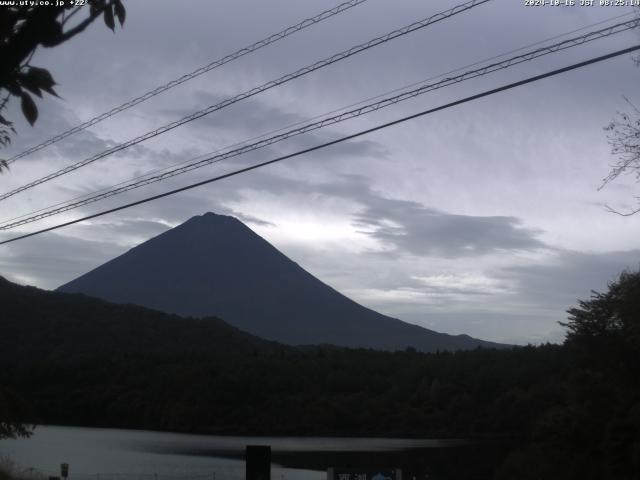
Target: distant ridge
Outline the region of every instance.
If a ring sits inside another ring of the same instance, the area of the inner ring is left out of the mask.
[[[73,361],[78,362],[87,358],[103,355],[113,358],[126,354],[177,356],[192,354],[204,355],[249,354],[256,352],[279,351],[290,348],[247,334],[217,318],[210,317],[201,319],[184,318],[134,305],[119,305],[83,295],[46,291],[34,287],[17,285],[0,276],[0,303],[2,310],[0,317],[0,363],[25,364],[44,360]]]
[[[292,345],[331,344],[340,346],[395,350],[411,347],[424,351],[471,349],[479,346],[500,348],[504,345],[479,340],[468,336],[442,334],[383,315],[356,303],[311,275],[234,217],[206,213],[192,218],[180,225],[149,240],[59,288],[61,292],[82,293],[112,302],[135,304],[178,315],[195,317],[216,316],[251,334]]]

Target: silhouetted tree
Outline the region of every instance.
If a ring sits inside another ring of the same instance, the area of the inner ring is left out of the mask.
[[[15,131],[12,122],[1,114],[10,98],[15,97],[20,99],[22,112],[29,123],[33,125],[38,116],[38,110],[32,95],[41,97],[43,92],[57,96],[53,88],[56,83],[48,70],[30,65],[30,61],[34,53],[39,46],[50,48],[57,46],[78,35],[99,17],[103,17],[105,24],[114,31],[116,17],[122,26],[125,20],[126,12],[121,0],[69,0],[59,5],[23,5],[19,2],[12,6],[3,6],[0,11],[0,99],[0,145],[7,145]],[[0,170],[7,165],[0,162]]]
[[[9,390],[0,389],[0,439],[7,438],[27,437],[31,434],[31,428],[20,421],[27,413],[25,409],[25,402]]]
[[[568,328],[567,340],[574,341],[585,339],[613,338],[635,346],[640,346],[640,270],[635,272],[624,271],[615,282],[610,283],[608,291],[604,293],[592,292],[591,299],[579,301],[579,306],[568,310],[568,322],[560,324]]]
[[[616,117],[606,127],[608,142],[611,147],[611,153],[618,158],[617,163],[612,166],[609,175],[602,181],[599,191],[612,181],[625,174],[635,175],[637,180],[640,181],[640,111],[629,99],[624,97],[630,107],[630,112],[618,112]],[[640,195],[634,198],[638,204],[637,208],[632,208],[625,212],[620,211],[607,206],[608,211],[624,216],[630,216],[640,212]],[[636,65],[640,68],[640,54],[636,54],[633,59]],[[636,20],[640,19],[640,7],[635,7]]]
[[[640,181],[640,111],[630,100],[626,99],[631,108],[630,113],[626,112],[618,112],[617,117],[604,129],[609,132],[607,136],[611,151],[618,159],[617,163],[613,165],[609,174],[604,180],[600,189],[620,176],[626,174],[630,174],[635,175],[636,180]],[[629,216],[640,212],[640,195],[635,198],[639,206],[626,212],[622,212],[609,207],[607,208],[612,212],[625,216]]]

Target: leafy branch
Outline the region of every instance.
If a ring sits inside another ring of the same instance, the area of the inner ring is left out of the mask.
[[[11,135],[16,133],[13,123],[2,114],[10,98],[19,99],[22,112],[27,121],[32,125],[37,121],[39,111],[33,96],[42,98],[43,93],[59,97],[54,89],[56,82],[48,70],[30,65],[31,58],[38,47],[50,48],[60,45],[81,33],[101,15],[106,26],[115,32],[116,18],[122,28],[126,17],[126,10],[121,0],[87,0],[87,6],[78,7],[71,4],[60,6],[26,6],[22,5],[10,6],[0,9],[0,56],[3,60],[0,64],[0,94],[5,94],[4,99],[0,104],[0,145],[5,146],[11,142]],[[70,20],[83,10],[89,14],[70,27]],[[6,162],[0,160],[0,172],[7,167]]]

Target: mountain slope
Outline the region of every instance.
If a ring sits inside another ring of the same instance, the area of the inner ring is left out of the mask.
[[[90,355],[152,354],[167,355],[204,354],[209,355],[279,350],[286,347],[254,337],[216,318],[184,318],[132,305],[118,305],[81,295],[52,292],[14,284],[0,277],[0,302],[2,314],[0,318],[0,359],[18,364],[32,362],[38,359],[68,359],[77,360]]]
[[[412,346],[423,351],[467,349],[479,346],[499,346],[463,335],[455,336],[441,334],[391,318],[359,305],[311,275],[235,218],[208,213],[196,217],[146,242],[59,288],[61,292],[82,293],[118,303],[130,303],[184,316],[200,317],[214,315],[246,331],[264,338],[290,344],[322,344],[395,350]]]

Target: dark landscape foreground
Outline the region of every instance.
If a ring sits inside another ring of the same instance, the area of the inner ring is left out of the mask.
[[[49,292],[1,281],[2,333],[0,340],[0,381],[6,397],[16,401],[1,404],[15,407],[2,415],[28,422],[231,434],[400,436],[467,438],[496,444],[496,457],[485,456],[484,478],[511,479],[557,478],[584,479],[633,479],[640,473],[640,405],[639,331],[640,273],[626,274],[607,292],[570,311],[569,334],[566,344],[499,350],[492,349],[424,354],[412,350],[393,352],[327,347],[295,348],[261,340],[231,327],[220,320],[180,318],[139,307],[116,305],[84,296]],[[447,462],[459,475],[466,468],[453,462]]]

